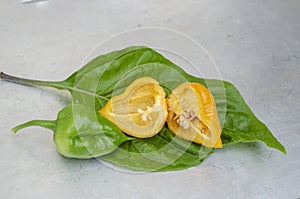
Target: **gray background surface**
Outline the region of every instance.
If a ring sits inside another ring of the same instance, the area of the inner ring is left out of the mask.
[[[94,0],[62,1],[56,0],[40,3],[21,3],[21,1],[0,0],[0,70],[23,77],[48,80],[62,80],[78,68],[88,53],[97,44],[112,35],[128,29],[151,26],[167,27],[185,33],[204,45],[216,62],[222,78],[235,84],[256,115],[269,126],[276,137],[286,146],[287,156],[262,145],[241,144],[218,150],[200,166],[185,170],[173,172],[142,174],[130,174],[114,170],[94,160],[72,160],[63,158],[57,153],[52,141],[52,132],[39,128],[30,128],[15,136],[10,133],[10,128],[27,120],[40,118],[55,119],[57,113],[66,103],[61,94],[4,82],[0,82],[0,198],[217,198],[300,198],[300,132],[299,112],[300,48],[300,1],[296,0],[281,1],[277,0],[254,1],[227,0],[223,1],[207,0],[142,1],[138,0],[98,1]]]

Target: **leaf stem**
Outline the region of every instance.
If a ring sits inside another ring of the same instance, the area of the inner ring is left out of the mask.
[[[5,81],[19,84],[27,86],[35,87],[39,86],[44,87],[52,87],[61,90],[68,90],[71,92],[77,92],[82,93],[100,98],[106,101],[110,100],[109,99],[105,97],[89,91],[83,90],[83,89],[68,85],[65,81],[57,81],[59,82],[51,81],[46,81],[29,79],[18,77],[6,74],[2,72],[0,72],[0,80],[4,80]]]
[[[33,126],[37,126],[52,130],[53,131],[55,130],[56,126],[56,121],[54,120],[31,120],[33,121],[29,121],[24,123],[17,126],[10,130],[15,134],[20,130],[27,127]]]
[[[53,87],[59,89],[65,89],[66,87],[61,82],[47,81],[36,80],[28,79],[23,78],[10,75],[6,74],[2,72],[0,72],[0,79],[5,81],[15,83],[24,85],[29,86],[38,86]]]

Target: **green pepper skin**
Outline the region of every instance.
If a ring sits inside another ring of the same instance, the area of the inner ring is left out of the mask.
[[[17,126],[11,130],[15,133],[22,128],[33,126],[40,126],[51,130],[54,132],[53,137],[54,142],[58,151],[62,156],[70,158],[85,159],[101,156],[110,153],[116,149],[119,145],[128,140],[133,139],[126,136],[119,128],[96,112],[91,110],[85,106],[78,104],[71,104],[60,111],[56,121],[40,120],[33,120]]]

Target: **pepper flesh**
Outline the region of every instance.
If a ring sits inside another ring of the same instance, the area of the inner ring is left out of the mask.
[[[132,136],[140,138],[144,138],[151,137],[158,133],[161,130],[165,123],[168,112],[167,111],[167,106],[165,96],[167,95],[163,89],[155,79],[148,77],[142,77],[134,81],[126,88],[124,92],[119,95],[112,97],[108,102],[99,112],[103,116],[110,120],[126,133]]]
[[[221,128],[214,99],[212,95],[208,89],[202,85],[198,83],[193,83],[187,82],[180,85],[172,91],[168,99],[168,105],[169,113],[167,119],[168,127],[173,133],[182,138],[191,141],[201,144],[208,147],[222,148],[222,143],[220,138],[221,132]]]

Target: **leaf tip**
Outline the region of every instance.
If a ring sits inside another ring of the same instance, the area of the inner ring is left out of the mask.
[[[284,146],[279,142],[278,141],[279,145],[271,147],[275,149],[276,149],[285,155],[287,154],[287,152]]]
[[[286,150],[284,146],[282,146],[282,149],[280,150],[285,156],[287,154]]]

